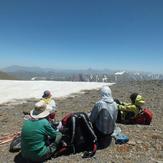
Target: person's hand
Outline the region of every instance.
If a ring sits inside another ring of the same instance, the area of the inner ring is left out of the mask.
[[[121,103],[118,99],[114,99],[115,102],[120,105]]]

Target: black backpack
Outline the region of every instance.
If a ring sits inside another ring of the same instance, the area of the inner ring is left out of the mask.
[[[63,129],[62,132],[64,136],[64,141],[68,144],[70,152],[75,153],[86,151],[83,156],[84,157],[90,157],[94,155],[96,151],[96,144],[97,138],[95,134],[91,123],[89,119],[87,114],[83,112],[79,112],[75,113],[71,113],[65,116],[62,120]]]
[[[10,152],[19,152],[21,149],[21,135],[19,134],[11,141],[9,149]]]

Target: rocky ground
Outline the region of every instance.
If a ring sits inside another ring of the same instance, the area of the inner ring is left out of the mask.
[[[163,98],[163,81],[140,81],[142,82],[137,82],[121,83],[111,86],[112,91],[114,97],[126,102],[129,101],[130,94],[134,92],[138,92],[145,97],[146,101],[145,107],[149,108],[154,112],[153,120],[150,126],[140,125],[126,125],[120,124],[116,125],[121,128],[123,133],[129,136],[129,142],[125,144],[121,145],[116,145],[113,139],[111,146],[107,148],[102,150],[98,150],[95,157],[86,159],[81,159],[82,153],[67,156],[63,156],[47,161],[49,163],[57,162],[58,163],[73,163],[78,162],[101,163],[142,163],[140,162],[149,163],[159,163],[163,162]],[[36,99],[28,99],[26,103],[20,104],[13,104],[9,103],[0,105],[0,136],[15,132],[20,130],[22,124],[23,118],[22,111],[30,111]],[[66,98],[56,99],[58,106],[57,119],[59,120],[66,114],[70,112],[74,112],[81,111],[89,112],[95,103],[99,98],[99,90],[92,90],[90,91],[85,91],[85,93],[74,94]],[[14,158],[19,153],[9,153],[9,143],[0,146],[0,163],[10,163],[14,162]]]

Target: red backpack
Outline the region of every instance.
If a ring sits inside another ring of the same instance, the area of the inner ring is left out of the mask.
[[[153,114],[151,110],[147,108],[143,109],[143,110],[133,121],[134,124],[139,124],[150,125],[150,124],[152,120]]]

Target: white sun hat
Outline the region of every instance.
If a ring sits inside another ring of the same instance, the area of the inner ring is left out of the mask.
[[[34,109],[30,111],[30,116],[33,118],[38,119],[47,117],[50,113],[51,108],[50,107],[50,106],[45,103],[46,102],[40,101],[36,103]]]

